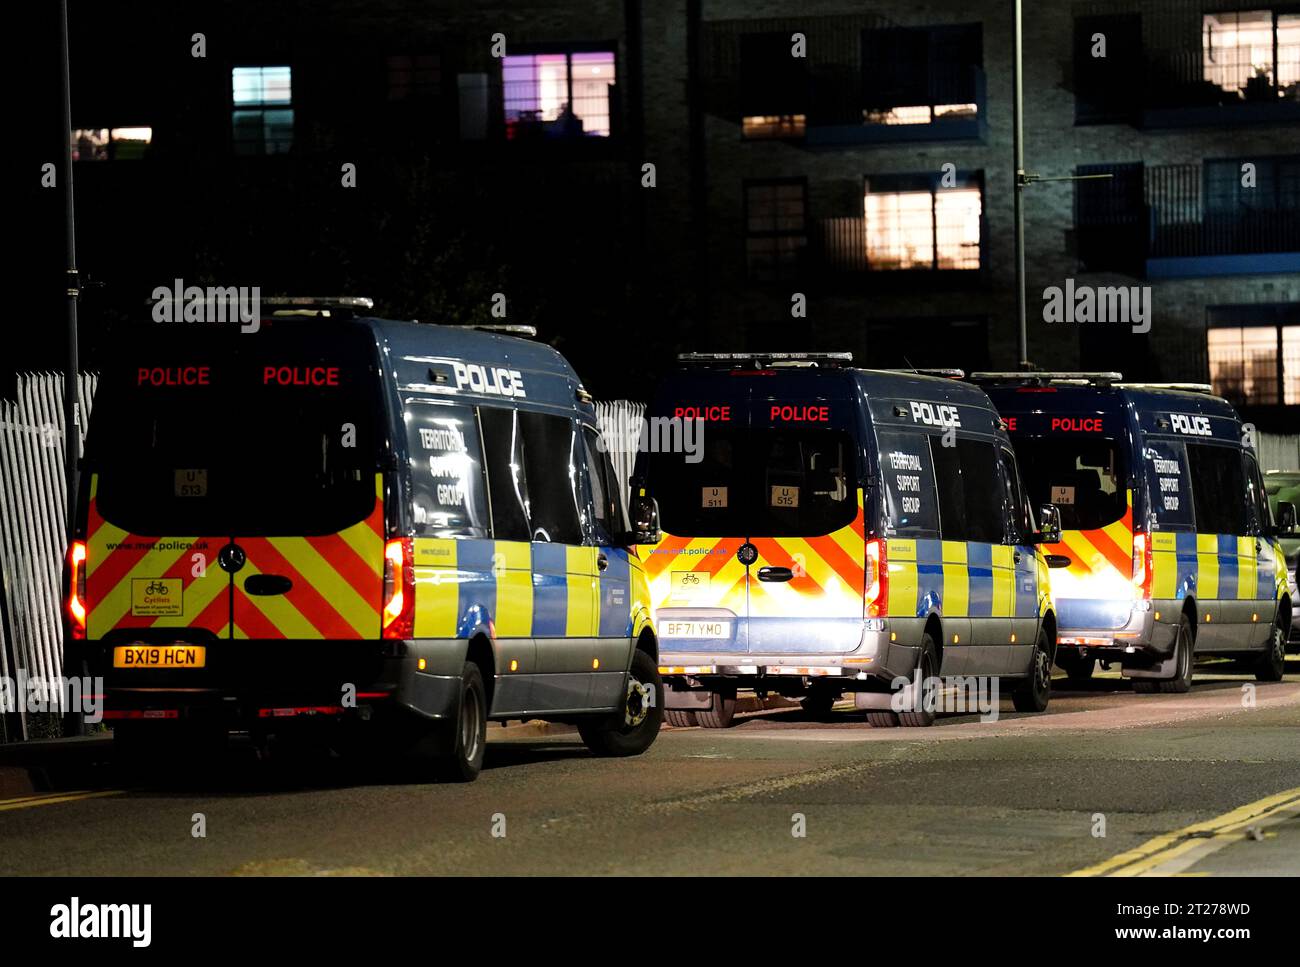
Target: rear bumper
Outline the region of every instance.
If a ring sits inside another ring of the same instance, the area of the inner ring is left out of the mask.
[[[1180,603],[1173,600],[1118,602],[1067,600],[1056,601],[1060,624],[1058,631],[1058,653],[1074,652],[1082,657],[1092,656],[1110,660],[1123,660],[1126,656],[1133,660],[1151,659],[1168,656],[1173,651],[1181,609]],[[1114,616],[1114,620],[1085,623],[1080,618]]]
[[[173,720],[220,723],[231,729],[263,728],[290,720],[335,721],[352,718],[368,719],[378,711],[403,709],[429,719],[444,719],[455,714],[467,643],[456,639],[422,639],[405,641],[210,640],[203,643],[207,649],[205,667],[190,669],[114,669],[112,649],[123,641],[72,642],[66,650],[66,675],[78,674],[95,683],[105,721]]]

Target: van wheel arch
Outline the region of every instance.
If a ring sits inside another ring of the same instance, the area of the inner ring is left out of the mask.
[[[1046,632],[1051,653],[1050,658],[1054,663],[1058,647],[1057,636],[1057,623],[1055,615],[1052,610],[1048,610],[1045,614],[1043,620],[1043,630]]]
[[[1198,609],[1195,601],[1193,597],[1189,595],[1184,600],[1182,610],[1182,614],[1188,617],[1193,645],[1195,644],[1198,628]]]
[[[932,612],[927,619],[923,633],[929,635],[936,649],[937,673],[941,672],[944,649],[944,641],[941,620],[937,613]]]
[[[493,649],[490,641],[484,634],[478,633],[471,637],[468,643],[465,661],[478,666],[485,690],[487,707],[489,714],[492,707],[495,684],[495,659]]]
[[[647,627],[641,633],[637,641],[635,650],[644,651],[653,659],[658,663],[658,647],[657,640],[651,629]]]

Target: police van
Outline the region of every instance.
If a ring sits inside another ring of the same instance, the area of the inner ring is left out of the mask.
[[[985,676],[1011,689],[1017,710],[1040,711],[1047,706],[1056,629],[1042,544],[1056,534],[1039,530],[1021,483],[1013,450],[985,393],[946,376],[854,369],[848,353],[684,354],[682,368],[660,385],[647,415],[647,437],[632,489],[657,503],[661,540],[640,549],[654,605],[669,724],[724,727],[732,723],[739,689],[798,698],[818,716],[849,692],[874,726],[931,725],[943,676]],[[683,420],[700,428],[693,446],[662,446]]]
[[[1251,661],[1259,681],[1281,680],[1292,606],[1287,587],[1285,562],[1255,454],[1244,442],[1243,426],[1231,405],[1198,384],[1124,384],[1120,373],[1044,373],[973,373],[1006,420],[1033,499],[1057,506],[1063,524],[1062,540],[1048,551],[1068,558],[1068,566],[1053,573],[1053,589],[1060,622],[1057,664],[1076,680],[1087,680],[1099,659],[1105,666],[1118,665],[1139,692],[1186,692],[1191,686],[1194,655],[1223,655]]]
[[[87,443],[76,535],[69,556],[67,668],[105,678],[106,718],[125,744],[176,734],[274,733],[305,721],[330,722],[434,758],[450,778],[472,780],[482,766],[487,721],[531,717],[574,722],[591,750],[608,755],[639,754],[653,742],[661,721],[656,640],[643,570],[630,547],[657,534],[633,531],[596,423],[592,400],[563,356],[545,345],[495,332],[385,320],[368,316],[369,300],[335,300],[268,312],[256,334],[192,325],[174,332],[152,327],[101,377]]]

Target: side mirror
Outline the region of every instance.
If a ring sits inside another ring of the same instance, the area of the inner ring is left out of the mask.
[[[1277,505],[1277,528],[1279,533],[1286,534],[1293,534],[1296,529],[1296,504],[1286,501],[1279,501]]]
[[[1061,519],[1059,509],[1050,503],[1039,506],[1040,530],[1035,537],[1035,543],[1039,544],[1050,543],[1057,543],[1061,542],[1062,532]]]
[[[654,499],[642,494],[632,496],[629,508],[632,530],[629,536],[631,544],[657,544],[661,538],[658,504]]]

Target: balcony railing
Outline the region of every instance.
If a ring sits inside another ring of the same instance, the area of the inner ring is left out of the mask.
[[[1146,204],[1150,212],[1150,257],[1190,257],[1253,254],[1300,251],[1300,218],[1294,209],[1236,206],[1230,210],[1208,211],[1204,194],[1204,171],[1201,165],[1168,165],[1147,168],[1144,187]]]
[[[1233,47],[1221,48],[1208,52],[1200,46],[1147,52],[1144,103],[1151,108],[1219,107],[1246,104],[1276,104],[1280,102],[1300,103],[1300,45],[1281,45],[1276,48],[1276,63],[1271,56],[1262,62],[1249,48]]]

